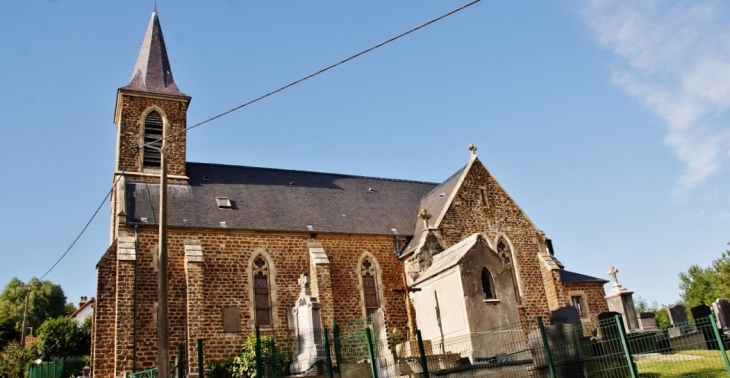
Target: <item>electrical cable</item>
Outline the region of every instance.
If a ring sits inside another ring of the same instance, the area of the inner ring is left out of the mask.
[[[71,244],[60,257],[39,279],[40,281],[47,276],[63,259],[75,245],[81,237],[85,232],[98,213],[104,205],[106,201],[110,197],[114,190],[114,189],[121,178],[127,171],[122,171],[115,179],[111,188],[107,193],[104,198],[91,217],[87,222],[81,231],[76,237]],[[134,159],[139,153],[139,149],[133,158]]]
[[[482,0],[474,0],[466,4],[408,30],[386,40],[337,62],[319,70],[244,103],[214,116],[197,123],[178,132],[151,142],[152,143],[157,142],[174,137],[179,134],[183,133],[208,123],[268,97],[323,73],[329,70],[345,63],[392,42],[427,26],[469,7],[481,1]],[[109,191],[86,224],[71,244],[61,256],[53,265],[40,279],[44,278],[53,270],[75,245],[82,236],[112,193],[119,180],[127,171],[123,171],[118,175]],[[139,148],[133,158],[134,159],[139,153]]]

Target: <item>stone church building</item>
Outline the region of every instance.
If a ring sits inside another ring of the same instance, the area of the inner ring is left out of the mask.
[[[466,165],[442,183],[422,182],[351,175],[190,162],[186,161],[186,113],[192,99],[178,88],[173,78],[157,13],[153,13],[129,84],[117,90],[114,120],[117,130],[110,226],[110,245],[97,264],[97,289],[92,338],[92,367],[94,377],[116,377],[156,366],[157,263],[159,183],[162,137],[168,170],[168,251],[170,355],[175,356],[175,344],[186,343],[189,372],[197,372],[195,342],[199,338],[206,340],[205,359],[210,362],[234,355],[256,325],[265,328],[290,328],[290,310],[302,290],[297,282],[303,273],[309,276],[312,294],[321,304],[321,324],[329,325],[332,319],[358,319],[382,308],[389,328],[407,329],[408,318],[402,294],[393,291],[402,287],[404,274],[409,285],[423,288],[431,296],[412,296],[419,328],[434,333],[428,312],[435,294],[447,306],[464,306],[463,315],[480,329],[531,319],[566,305],[576,305],[585,319],[607,310],[603,287],[605,280],[566,271],[554,255],[552,245],[478,159],[475,146],[464,152]],[[438,285],[443,277],[461,285]]]

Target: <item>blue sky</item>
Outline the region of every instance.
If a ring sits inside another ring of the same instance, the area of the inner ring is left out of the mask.
[[[469,161],[468,144],[473,143],[481,160],[523,209],[554,243],[557,256],[569,270],[606,278],[610,265],[618,267],[620,283],[645,299],[669,304],[679,299],[678,274],[694,263],[705,267],[725,250],[730,239],[730,128],[730,5],[720,1],[664,2],[545,1],[521,2],[483,1],[459,13],[306,82],[188,133],[188,160],[441,182]],[[113,122],[116,89],[128,83],[153,6],[153,1],[118,2],[29,0],[0,4],[0,115],[0,176],[3,184],[0,199],[1,285],[14,276],[24,280],[44,274],[69,246],[111,187],[115,128]],[[188,115],[189,126],[263,94],[466,3],[461,1],[349,1],[271,2],[159,0],[158,9],[176,84],[193,99]],[[46,278],[62,285],[70,301],[95,294],[95,265],[110,243],[108,202],[76,246]]]

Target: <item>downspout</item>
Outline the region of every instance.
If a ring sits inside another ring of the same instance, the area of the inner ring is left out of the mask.
[[[138,261],[139,257],[138,252],[138,243],[139,239],[138,230],[138,225],[135,224],[134,229],[135,234],[134,238],[135,242],[134,249],[135,247],[135,258],[134,273],[133,306],[133,339],[132,362],[132,372],[135,373],[137,365],[136,364],[137,360],[136,357],[137,349],[136,347],[137,331],[136,327],[137,323],[137,298],[138,286],[137,279]]]

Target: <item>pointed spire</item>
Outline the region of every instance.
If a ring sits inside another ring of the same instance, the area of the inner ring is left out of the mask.
[[[174,82],[163,36],[158,16],[156,11],[154,11],[147,29],[133,73],[131,81],[124,89],[153,93],[167,94],[172,95],[185,95],[178,88]]]

